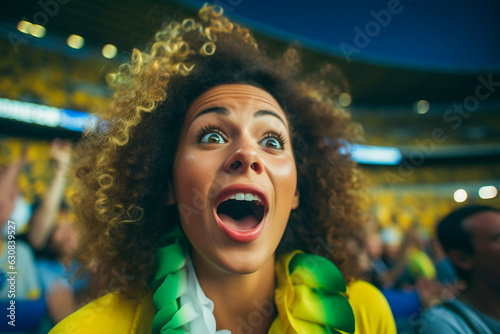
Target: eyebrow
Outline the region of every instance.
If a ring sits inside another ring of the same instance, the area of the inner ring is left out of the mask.
[[[286,128],[286,124],[285,122],[281,116],[275,112],[267,110],[259,110],[254,114],[254,118],[263,116],[270,115],[275,117],[279,119],[285,126]]]
[[[205,114],[213,112],[217,114],[226,116],[229,114],[229,110],[227,108],[223,107],[212,107],[214,108],[209,108],[202,111],[195,116],[191,121],[191,123],[197,118],[202,115]],[[272,111],[266,110],[259,110],[254,114],[254,118],[265,116],[269,115],[278,118],[286,127],[286,123],[281,116],[277,113]]]
[[[229,110],[223,107],[212,107],[214,108],[209,108],[204,110],[199,113],[192,119],[190,123],[191,123],[197,118],[202,115],[213,112],[217,114],[223,115],[227,115],[229,114]]]

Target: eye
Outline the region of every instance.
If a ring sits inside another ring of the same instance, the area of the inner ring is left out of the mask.
[[[215,127],[211,126],[201,128],[198,132],[198,139],[199,143],[216,144],[221,144],[226,143],[226,140],[225,140],[221,130]]]
[[[271,133],[266,134],[265,138],[261,141],[261,145],[264,147],[273,149],[277,149],[282,150],[284,145],[284,140],[283,135],[278,133],[273,132],[269,132]]]
[[[202,143],[208,143],[212,144],[225,143],[225,141],[221,135],[217,133],[210,133],[203,136],[200,141]]]
[[[281,145],[277,139],[272,137],[270,137],[265,139],[261,142],[262,146],[269,148],[277,149],[281,149],[282,148]]]

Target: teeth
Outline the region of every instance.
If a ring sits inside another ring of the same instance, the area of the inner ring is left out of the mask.
[[[232,199],[239,201],[256,201],[261,202],[261,199],[256,195],[248,193],[244,194],[245,193],[235,193],[237,194],[232,194],[228,196],[227,200],[234,200]]]

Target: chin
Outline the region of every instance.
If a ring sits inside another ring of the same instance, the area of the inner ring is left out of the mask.
[[[263,252],[258,252],[253,249],[244,250],[240,249],[226,249],[215,254],[211,254],[208,256],[203,256],[212,266],[225,273],[239,275],[246,275],[256,273],[270,263],[274,267],[274,253],[269,255]]]
[[[259,271],[264,265],[267,261],[261,261],[257,262],[251,259],[244,259],[238,258],[238,260],[230,263],[223,263],[225,272],[239,275],[243,275],[252,274]]]

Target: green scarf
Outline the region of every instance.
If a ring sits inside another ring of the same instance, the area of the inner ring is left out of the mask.
[[[316,334],[345,332],[354,333],[354,315],[348,300],[342,293],[346,293],[346,284],[338,268],[329,260],[317,255],[304,254],[300,251],[294,251],[278,257],[275,269],[277,280],[277,287],[275,291],[275,301],[278,311],[278,315],[273,322],[269,330],[268,334],[286,334],[299,333]],[[175,241],[157,252],[158,270],[150,286],[154,292],[153,299],[155,311],[152,327],[152,333],[187,333],[188,323],[201,315],[190,302],[181,306],[180,297],[186,292],[187,282],[186,256],[189,247],[188,242],[180,229],[176,229],[170,235]]]

